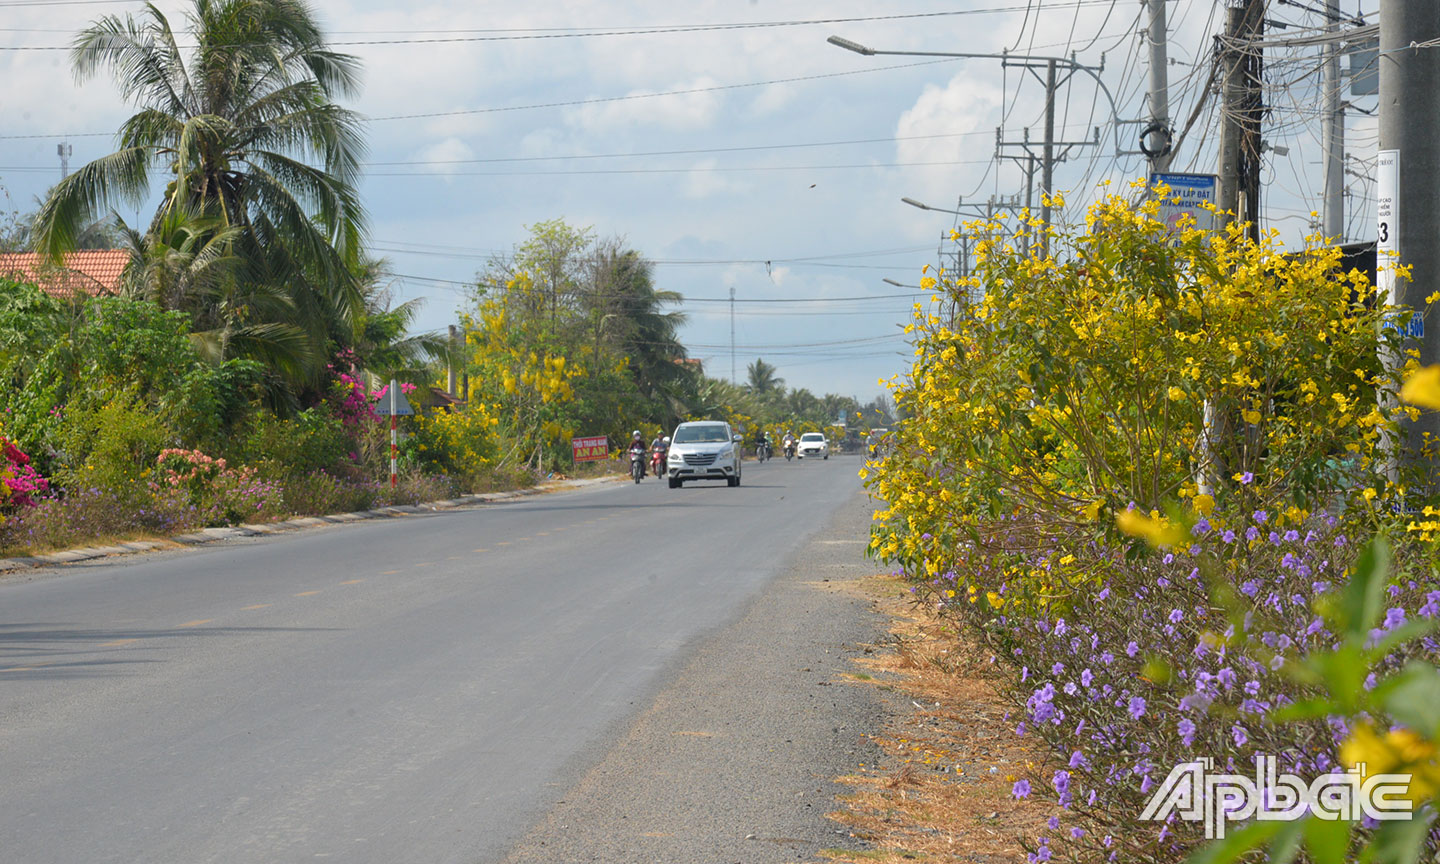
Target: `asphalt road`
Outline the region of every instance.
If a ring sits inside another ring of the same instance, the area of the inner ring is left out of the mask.
[[[450,512],[61,568],[0,583],[0,856],[19,864],[91,862],[485,862],[502,860],[627,740],[665,691],[684,679],[700,654],[738,624],[840,509],[857,509],[857,460],[837,457],[825,462],[747,464],[742,487],[621,483]]]

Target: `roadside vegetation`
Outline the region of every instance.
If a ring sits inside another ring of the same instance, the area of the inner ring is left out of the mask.
[[[1043,805],[1046,823],[1015,838],[1031,861],[1261,860],[1252,849],[1316,862],[1432,860],[1440,846],[1432,800],[1440,787],[1440,687],[1433,630],[1440,613],[1440,512],[1426,455],[1385,450],[1402,424],[1440,406],[1440,369],[1421,369],[1363,273],[1339,269],[1339,251],[1313,238],[1304,250],[1282,251],[1272,234],[1252,244],[1240,229],[1172,232],[1156,218],[1156,205],[1110,195],[1089,210],[1082,230],[1052,232],[1049,255],[995,225],[971,225],[982,245],[974,280],[925,283],[959,305],[954,318],[920,317],[915,323],[917,362],[893,393],[907,419],[867,470],[867,486],[886,504],[872,532],[871,553],[896,565],[919,604],[993,661],[1012,706],[1006,732],[1041,748],[1046,762],[1014,780],[1010,794]],[[1253,776],[1261,753],[1306,781],[1365,762],[1368,773],[1411,773],[1415,820],[1382,823],[1310,818],[1236,823],[1223,843],[1206,844],[1201,824],[1177,818],[1141,821],[1146,803],[1176,764],[1214,756],[1216,771]],[[967,291],[986,286],[984,302],[966,305]]]
[[[35,252],[42,264],[37,278],[0,275],[0,556],[213,526],[412,502],[519,485],[571,470],[571,436],[608,435],[615,450],[639,427],[650,437],[685,419],[725,418],[743,427],[772,424],[807,432],[868,410],[849,397],[786,389],[773,368],[757,358],[749,387],[707,377],[678,339],[680,293],[656,288],[650,262],[623,242],[556,220],[529,226],[527,239],[485,265],[459,310],[461,336],[412,332],[419,305],[394,302],[386,262],[366,253],[366,212],[356,188],[365,147],[362,120],[341,103],[356,94],[361,70],[356,58],[330,50],[309,6],[296,0],[192,0],[180,22],[155,9],[101,17],[76,36],[69,59],[78,80],[107,75],[135,112],[117,131],[115,152],[81,167],[53,188],[34,213],[0,213],[0,252]],[[124,249],[129,260],[116,291],[78,291],[56,275],[76,249]],[[377,411],[393,379],[416,410],[400,422],[399,484],[389,486],[389,423]],[[127,225],[113,208],[150,202],[159,190],[159,204],[146,224]],[[868,407],[875,421],[889,422],[884,399]]]

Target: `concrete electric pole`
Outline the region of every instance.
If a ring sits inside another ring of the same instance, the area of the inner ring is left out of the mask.
[[[1440,49],[1422,46],[1440,41],[1440,5],[1432,0],[1380,0],[1379,111],[1379,161],[1377,167],[1377,213],[1378,287],[1391,303],[1419,310],[1399,324],[1408,336],[1406,348],[1418,349],[1422,366],[1440,363],[1440,317],[1424,300],[1440,288],[1440,164],[1440,137],[1435,134],[1435,118],[1440,116]],[[1418,421],[1402,421],[1401,438],[1394,443],[1402,460],[1418,459],[1427,436],[1432,447],[1440,436],[1440,412],[1423,412]],[[1440,456],[1428,459],[1428,485],[1434,489],[1440,476]],[[1388,270],[1396,260],[1412,269],[1409,280],[1398,279]],[[1402,358],[1386,358],[1393,363],[1404,363]]]
[[[1341,29],[1341,19],[1337,0],[1325,0],[1324,7],[1327,28],[1337,40],[1327,45],[1322,80],[1324,186],[1322,234],[1331,242],[1343,243],[1345,230],[1343,191],[1345,123],[1342,96],[1344,84],[1340,68],[1341,47],[1338,40]]]

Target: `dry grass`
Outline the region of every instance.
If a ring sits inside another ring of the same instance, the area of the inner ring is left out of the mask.
[[[846,808],[828,815],[874,848],[866,850],[827,849],[823,854],[831,860],[845,862],[1024,862],[1026,856],[1017,838],[1039,834],[1043,823],[1042,804],[1012,799],[1011,786],[1030,766],[1044,761],[1043,751],[1014,735],[999,681],[989,670],[989,651],[958,636],[916,607],[900,579],[878,575],[858,585],[891,620],[891,642],[857,661],[865,671],[847,677],[859,686],[881,686],[907,696],[883,733],[871,737],[885,754],[885,763],[839,779],[855,791],[842,798]]]

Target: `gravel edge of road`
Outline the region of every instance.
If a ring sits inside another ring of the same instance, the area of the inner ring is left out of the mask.
[[[510,849],[506,864],[541,862],[763,862],[818,859],[826,848],[868,846],[826,815],[842,808],[836,797],[852,791],[834,780],[882,756],[869,737],[895,710],[892,694],[852,680],[856,658],[869,654],[885,632],[885,620],[854,586],[876,569],[863,555],[872,506],[863,490],[837,510],[835,515],[733,619],[700,639],[679,661],[650,704],[637,712],[603,753],[580,757],[559,801]]]
[[[411,505],[399,505],[363,511],[300,517],[269,523],[244,524],[237,526],[208,528],[159,540],[133,541],[98,547],[81,547],[35,556],[0,558],[0,578],[36,569],[83,562],[106,557],[141,554],[186,546],[194,546],[228,540],[302,531],[328,526],[389,518],[401,518],[547,493],[587,487],[624,478],[614,476],[557,481],[523,489],[492,493],[468,493],[459,497]]]

